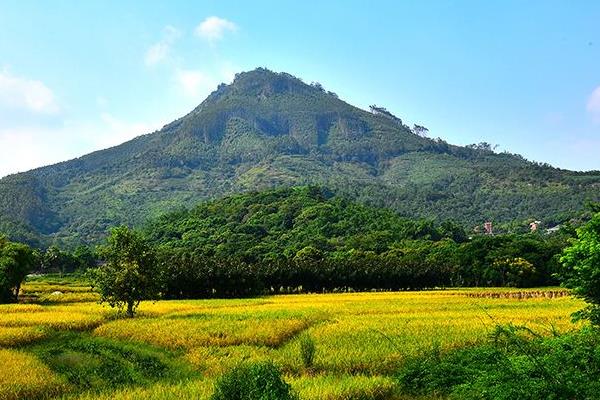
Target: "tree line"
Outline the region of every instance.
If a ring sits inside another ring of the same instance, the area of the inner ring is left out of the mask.
[[[379,253],[372,251],[352,250],[327,254],[314,247],[305,247],[289,258],[281,258],[252,262],[241,258],[208,256],[201,253],[173,249],[160,251],[160,263],[164,265],[165,285],[165,295],[171,298],[233,297],[272,293],[386,290],[414,290],[430,288],[465,286],[498,286],[531,287],[558,284],[554,276],[559,266],[558,258],[566,242],[564,238],[547,239],[537,235],[506,235],[493,237],[482,236],[461,244],[447,238],[436,242],[420,240],[403,242],[402,246]]]

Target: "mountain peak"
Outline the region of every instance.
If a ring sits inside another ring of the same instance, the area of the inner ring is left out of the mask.
[[[239,94],[263,96],[268,96],[286,93],[300,93],[313,91],[315,88],[306,84],[298,78],[290,74],[283,72],[278,73],[265,68],[257,68],[253,70],[236,74],[234,81],[229,86],[235,93]]]
[[[315,94],[323,91],[322,87],[318,84],[313,84],[309,85],[305,83],[300,79],[288,73],[282,72],[275,72],[263,67],[256,68],[256,69],[237,73],[234,79],[230,84],[222,83],[195,109],[189,115],[197,114],[205,110],[207,106],[217,103],[222,100],[232,97],[242,97],[264,99],[276,95],[280,95],[288,93],[303,95]]]

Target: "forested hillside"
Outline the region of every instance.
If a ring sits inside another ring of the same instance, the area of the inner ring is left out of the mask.
[[[161,247],[219,258],[235,258],[250,262],[255,262],[293,258],[301,251],[311,248],[323,257],[333,254],[355,251],[368,251],[380,253],[400,246],[401,242],[408,240],[440,241],[445,238],[460,242],[466,241],[467,237],[463,229],[456,224],[448,221],[436,226],[432,221],[403,219],[390,210],[368,207],[339,198],[318,187],[298,187],[235,195],[214,201],[202,203],[189,210],[181,210],[164,215],[148,224],[145,229],[148,239]]]
[[[259,69],[237,75],[232,85],[222,85],[192,112],[157,131],[118,146],[55,165],[0,179],[0,230],[13,238],[44,246],[53,243],[72,245],[82,242],[96,242],[104,236],[108,227],[120,223],[138,225],[165,212],[229,194],[274,187],[315,184],[365,204],[390,208],[401,216],[415,218],[453,219],[470,228],[486,221],[524,227],[532,220],[541,220],[548,226],[564,221],[582,208],[586,200],[600,200],[600,173],[578,173],[535,164],[511,154],[496,154],[486,145],[461,147],[424,137],[422,131],[409,128],[397,117],[378,106],[367,112],[347,104],[318,84],[307,84],[288,74]]]
[[[166,269],[167,294],[176,297],[236,296],[267,292],[281,288],[299,288],[311,291],[335,290],[349,287],[355,290],[423,288],[453,285],[472,286],[530,286],[556,284],[553,277],[558,265],[558,256],[573,233],[565,230],[552,235],[537,233],[502,235],[478,235],[470,239],[462,228],[451,221],[436,223],[426,220],[407,220],[388,210],[361,205],[333,195],[325,190],[314,186],[274,190],[234,195],[218,200],[202,203],[191,209],[169,213],[145,225],[145,236],[158,252]]]

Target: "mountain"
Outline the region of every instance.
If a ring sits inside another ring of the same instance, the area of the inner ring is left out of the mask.
[[[193,111],[156,132],[138,137],[121,145],[61,163],[6,177],[0,180],[0,230],[14,238],[42,245],[54,242],[66,244],[98,241],[109,227],[119,223],[138,224],[169,211],[228,194],[281,186],[316,184],[369,205],[390,208],[407,217],[450,218],[471,226],[490,220],[501,224],[515,221],[522,225],[534,218],[551,225],[565,220],[588,200],[600,200],[600,172],[571,172],[529,162],[518,155],[493,153],[486,145],[461,147],[417,135],[398,118],[379,106],[367,111],[351,106],[317,84],[306,84],[291,75],[260,69],[238,74],[231,85],[222,84]]]

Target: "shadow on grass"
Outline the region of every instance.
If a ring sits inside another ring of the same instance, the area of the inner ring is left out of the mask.
[[[68,383],[72,393],[93,392],[99,392],[129,386],[145,386],[159,381],[164,382],[178,382],[189,378],[198,377],[190,365],[183,361],[179,354],[147,345],[136,343],[127,343],[109,339],[95,337],[87,333],[69,332],[55,332],[45,340],[25,347],[22,349],[35,355],[53,371],[65,379]]]

